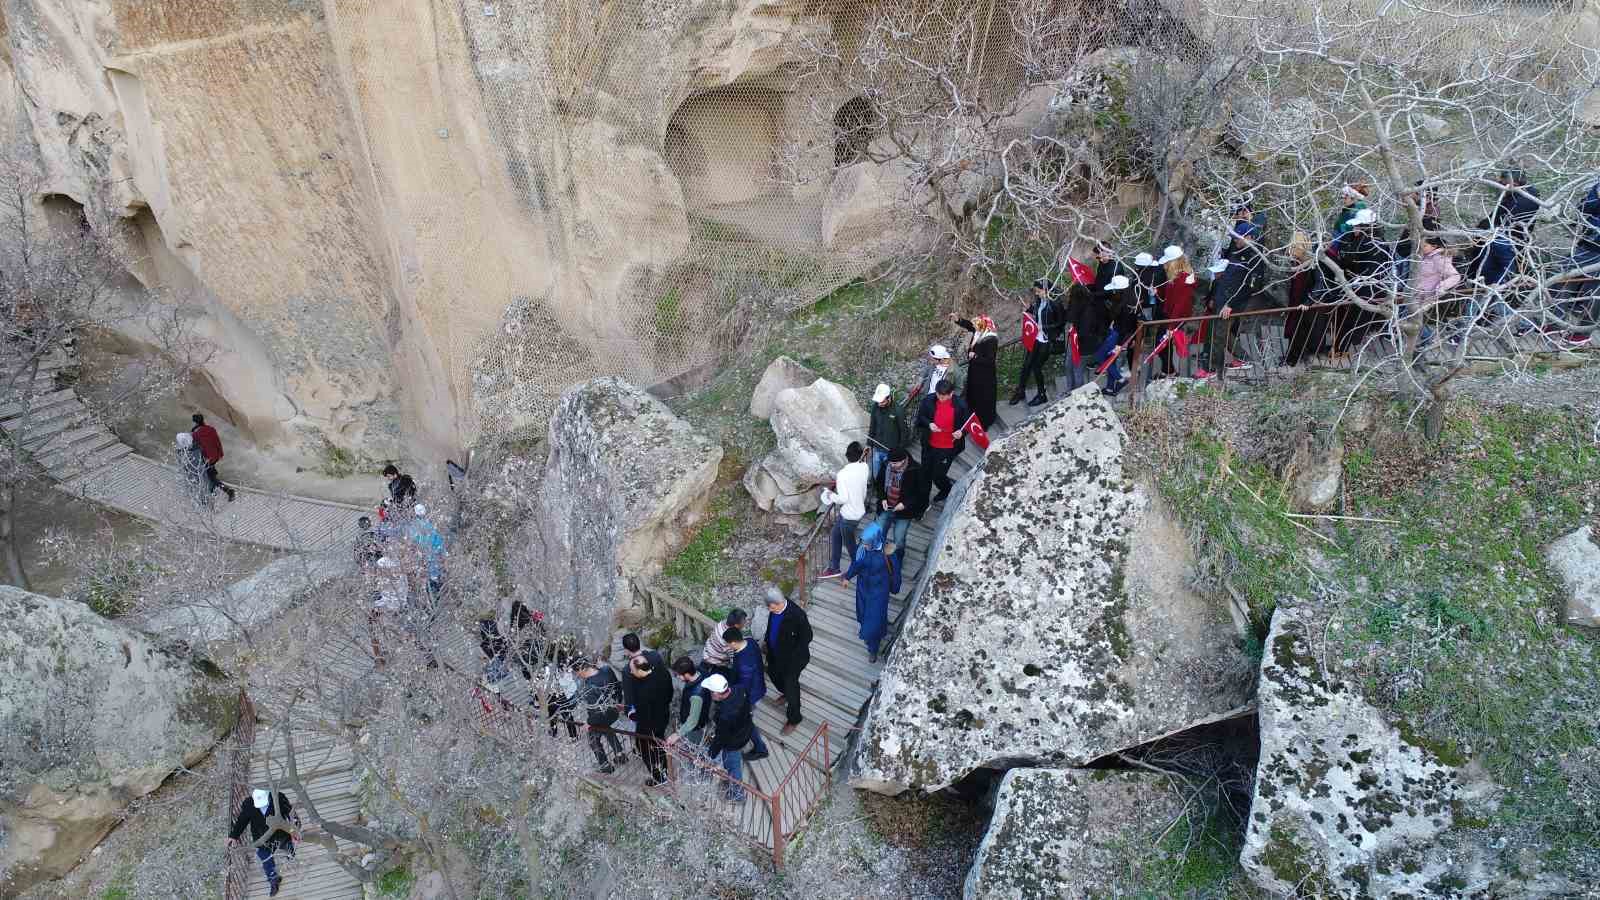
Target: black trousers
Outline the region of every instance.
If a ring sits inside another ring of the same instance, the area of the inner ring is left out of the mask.
[[[1019,398],[1025,395],[1027,382],[1031,373],[1034,378],[1038,392],[1043,395],[1046,391],[1046,383],[1045,370],[1049,355],[1049,344],[1042,343],[1035,346],[1034,350],[1026,353],[1016,390],[1013,396]]]
[[[648,767],[652,780],[659,782],[667,779],[667,763],[665,751],[661,742],[665,740],[666,732],[665,727],[658,729],[650,729],[639,723],[636,727],[635,741],[638,754]]]
[[[769,670],[769,676],[779,693],[784,694],[786,706],[786,723],[798,725],[802,722],[800,679],[801,673],[810,660],[797,666],[783,662]]]
[[[925,459],[929,468],[932,483],[938,490],[938,496],[942,497],[949,492],[954,483],[947,474],[959,452],[954,448],[944,449],[930,447],[926,448]]]
[[[209,493],[213,493],[219,488],[227,492],[228,488],[224,485],[219,476],[216,467],[215,463],[208,463],[204,471]]]
[[[556,736],[558,722],[565,724],[569,739],[577,739],[577,724],[574,717],[575,702],[566,696],[552,693],[546,705],[549,734],[552,738]]]
[[[590,730],[588,734],[588,742],[594,754],[599,765],[603,767],[609,764],[608,758],[602,746],[602,737],[610,745],[613,755],[620,760],[625,754],[621,743],[616,734],[608,731],[604,732]]]

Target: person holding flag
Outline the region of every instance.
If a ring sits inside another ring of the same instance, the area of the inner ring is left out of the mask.
[[[1104,337],[1090,358],[1096,374],[1107,373],[1108,377],[1104,393],[1109,396],[1115,396],[1123,387],[1123,379],[1117,359],[1123,349],[1119,342],[1121,338],[1118,319],[1127,306],[1123,293],[1131,285],[1127,276],[1118,274],[1111,277],[1096,304],[1101,307],[1109,327]]]
[[[949,320],[972,335],[965,364],[968,370],[964,390],[964,399],[986,428],[991,427],[997,418],[996,405],[997,391],[996,361],[998,349],[998,338],[993,319],[981,314],[971,321],[958,317],[952,313]]]
[[[1092,273],[1087,281],[1077,281],[1068,289],[1066,311],[1067,330],[1065,335],[1066,351],[1066,374],[1069,392],[1074,391],[1091,380],[1084,362],[1084,347],[1095,348],[1104,339],[1103,334],[1108,321],[1090,286],[1092,279]]]
[[[1040,406],[1048,401],[1045,382],[1045,366],[1052,349],[1052,341],[1059,341],[1065,323],[1063,313],[1054,296],[1054,286],[1046,279],[1040,278],[1032,284],[1032,296],[1023,309],[1022,342],[1026,354],[1018,384],[1009,401],[1010,406],[1022,402],[1026,395],[1026,387],[1030,374],[1034,377],[1037,389],[1036,396],[1028,402],[1028,406]]]
[[[1187,318],[1193,315],[1193,300],[1197,281],[1185,252],[1181,247],[1175,245],[1167,247],[1161,258],[1167,278],[1158,290],[1161,303],[1160,318],[1167,319]],[[1163,377],[1173,377],[1178,373],[1173,353],[1179,358],[1187,359],[1189,338],[1185,324],[1167,328],[1148,358],[1154,358],[1158,353],[1162,359]]]
[[[930,483],[939,489],[931,504],[942,503],[947,497],[953,484],[948,474],[951,465],[964,449],[963,423],[967,423],[973,414],[963,401],[955,396],[955,384],[947,379],[940,382],[934,394],[924,397],[920,404],[916,421],[918,427],[926,429],[928,434],[923,459],[928,471]]]

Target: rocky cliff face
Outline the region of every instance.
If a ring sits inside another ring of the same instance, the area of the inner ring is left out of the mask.
[[[198,328],[219,346],[194,393],[263,445],[307,455],[324,441],[375,456],[455,450],[485,429],[544,422],[564,387],[606,373],[648,384],[706,360],[712,332],[739,291],[748,291],[750,241],[780,248],[793,260],[809,259],[810,280],[790,291],[825,290],[851,267],[814,261],[832,250],[823,240],[823,220],[869,221],[883,194],[858,176],[848,185],[781,186],[772,165],[784,146],[832,158],[830,124],[789,93],[788,49],[799,34],[832,34],[838,23],[799,0],[761,0],[551,4],[530,0],[449,5],[414,0],[14,0],[4,5],[0,106],[14,142],[35,148],[56,202],[103,210],[124,223],[142,285],[179,292],[196,307]]]
[[[65,873],[115,825],[125,806],[159,786],[178,766],[192,764],[232,727],[237,713],[237,691],[186,661],[158,649],[143,635],[99,617],[81,604],[0,586],[0,688],[0,896],[12,896],[34,882]]]

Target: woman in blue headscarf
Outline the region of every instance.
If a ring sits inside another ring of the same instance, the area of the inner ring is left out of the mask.
[[[856,554],[848,570],[842,578],[847,582],[856,578],[855,596],[856,616],[859,626],[859,636],[869,650],[869,662],[876,663],[882,639],[887,631],[889,600],[895,573],[893,558],[884,552],[884,530],[878,522],[871,522],[860,536]]]

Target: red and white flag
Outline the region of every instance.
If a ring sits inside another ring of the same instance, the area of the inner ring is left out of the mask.
[[[1112,350],[1104,361],[1096,370],[1096,374],[1104,374],[1109,368],[1117,359],[1124,348],[1124,345],[1118,344]]]
[[[973,413],[960,430],[975,442],[980,449],[987,450],[990,444],[990,439],[977,416]]]
[[[1174,329],[1169,329],[1147,355],[1145,361],[1147,364],[1161,353],[1173,339]]]
[[[1081,365],[1082,359],[1079,343],[1078,334],[1075,327],[1071,327],[1068,332],[1068,340],[1070,351],[1071,364],[1075,367]]]
[[[1085,286],[1093,284],[1094,279],[1094,272],[1086,264],[1073,258],[1068,257],[1069,268],[1074,281]]]
[[[1179,358],[1187,359],[1189,355],[1189,339],[1187,333],[1182,327],[1174,329],[1173,336],[1173,342],[1175,350]]]
[[[1022,344],[1026,352],[1032,352],[1037,344],[1039,330],[1037,322],[1030,313],[1024,311],[1022,329]]]

